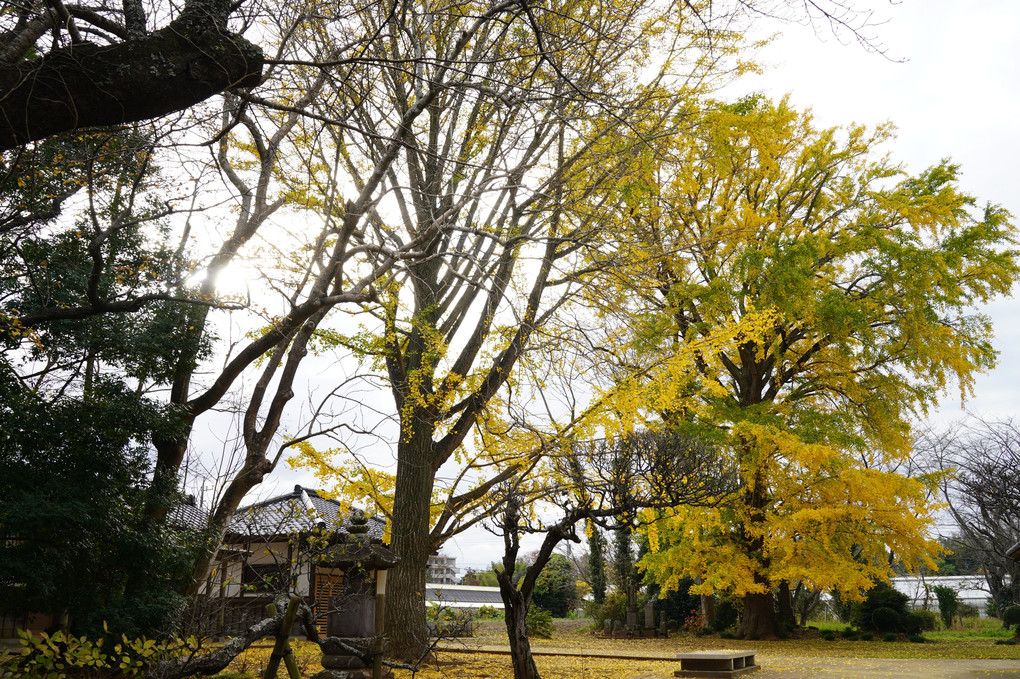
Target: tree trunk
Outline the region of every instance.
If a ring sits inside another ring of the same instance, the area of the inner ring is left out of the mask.
[[[778,638],[776,634],[776,619],[774,607],[774,597],[771,590],[767,590],[763,593],[755,594],[745,594],[742,620],[737,632],[737,637],[747,640],[773,640]]]
[[[716,613],[716,603],[715,596],[710,594],[711,595],[701,595],[701,609],[705,626],[711,629],[715,621]]]
[[[791,589],[788,581],[784,580],[780,582],[778,589],[778,629],[782,630],[784,633],[790,631],[795,627],[797,622],[795,616]]]
[[[415,663],[427,654],[429,646],[429,635],[425,617],[425,588],[428,558],[431,551],[429,517],[435,475],[427,454],[432,444],[430,427],[421,424],[420,431],[412,432],[410,440],[402,440],[398,445],[398,461],[395,485],[390,548],[401,560],[388,574],[386,605],[386,623],[389,642],[388,655]]]
[[[499,571],[497,575],[501,595],[505,609],[505,619],[511,655],[514,679],[539,679],[539,674],[533,658],[526,626],[526,618],[530,603],[525,597],[513,584],[509,575],[504,571]]]

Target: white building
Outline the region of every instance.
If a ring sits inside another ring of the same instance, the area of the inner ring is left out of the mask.
[[[914,608],[925,608],[938,611],[938,602],[933,589],[938,586],[950,587],[957,592],[959,602],[976,607],[979,617],[986,617],[986,604],[992,596],[982,575],[968,575],[966,576],[910,576],[891,578],[891,584],[895,589],[911,598],[910,605]]]

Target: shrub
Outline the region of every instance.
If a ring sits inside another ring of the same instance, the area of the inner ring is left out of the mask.
[[[923,631],[924,619],[916,613],[912,612],[901,618],[901,622],[900,631],[907,634],[918,634]]]
[[[735,639],[736,637],[737,636],[733,633],[728,631],[723,631],[719,633],[719,637],[722,639]]]
[[[861,642],[862,641],[871,641],[875,638],[874,637],[871,633],[863,633],[860,637]]]
[[[821,634],[822,638],[828,641],[832,641],[835,640],[835,636],[834,632],[828,630],[824,632]]]
[[[22,654],[5,657],[0,665],[0,676],[16,676],[22,679],[62,679],[66,677],[115,676],[127,679],[145,676],[150,665],[169,659],[195,653],[202,647],[193,637],[186,640],[173,638],[160,642],[142,637],[131,640],[122,635],[121,640],[113,644],[109,638],[94,641],[85,637],[76,637],[59,631],[51,635],[44,633],[38,637],[19,629],[18,633],[22,647]]]
[[[954,589],[946,586],[935,586],[933,591],[937,598],[939,603],[939,611],[944,624],[948,628],[952,627],[952,622],[957,613],[959,605],[958,594]]]
[[[552,614],[548,611],[536,605],[530,605],[525,623],[529,637],[547,639],[552,638],[553,632],[553,627]]]
[[[474,615],[472,611],[464,609],[454,609],[443,606],[430,605],[426,611],[426,618],[433,634],[438,637],[447,638],[472,637],[474,633]]]
[[[853,623],[856,628],[869,631],[888,632],[902,631],[903,619],[910,612],[908,608],[909,597],[893,589],[887,585],[879,584],[867,593],[865,600],[855,606],[853,617]],[[880,609],[889,609],[886,611],[878,612]]]
[[[504,618],[504,610],[488,605],[482,605],[477,611],[477,618],[482,619],[500,619]]]
[[[908,637],[908,640],[912,643],[925,643],[927,640],[923,635],[919,634],[913,634]]]
[[[1013,626],[1020,624],[1020,606],[1014,605],[1008,607],[1003,611],[1002,616],[1003,628],[1008,629]]]
[[[627,603],[626,594],[619,592],[613,592],[606,595],[604,602],[601,605],[590,602],[586,607],[586,615],[591,618],[595,629],[600,629],[603,627],[605,620],[619,620],[622,624],[626,619],[626,611]]]
[[[851,627],[848,626],[842,630],[841,634],[843,638],[852,639],[857,637],[858,632]]]
[[[672,626],[677,628],[687,624],[691,617],[701,613],[701,599],[700,595],[689,593],[689,588],[695,584],[694,579],[684,578],[679,581],[675,590],[668,591],[660,598],[655,601],[656,615],[661,611],[666,613],[667,622]]]
[[[893,632],[899,630],[902,624],[902,617],[898,612],[891,608],[887,607],[879,607],[872,610],[871,620],[871,624],[866,627],[873,629],[879,632]]]
[[[716,631],[721,631],[729,628],[736,624],[740,611],[735,601],[729,597],[720,597],[717,603],[715,616],[711,626]]]
[[[957,611],[957,615],[958,619],[973,618],[980,617],[979,608],[975,605],[963,602],[960,602]]]
[[[995,645],[1016,645],[1018,642],[1014,639],[999,639],[995,641]]]
[[[898,640],[898,635],[894,633],[886,633],[882,639],[886,642],[894,642]]]
[[[920,622],[920,631],[937,631],[940,627],[940,616],[934,611],[923,609],[917,609],[911,613],[916,616]]]

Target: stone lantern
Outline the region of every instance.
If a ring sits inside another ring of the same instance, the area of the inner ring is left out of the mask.
[[[383,639],[386,580],[386,571],[394,566],[399,559],[387,548],[379,544],[372,544],[368,535],[367,517],[360,509],[354,509],[351,513],[347,541],[336,545],[317,560],[320,565],[341,570],[344,574],[340,592],[331,598],[326,626],[327,638],[321,645],[324,671],[316,675],[315,679],[380,679],[382,672]]]

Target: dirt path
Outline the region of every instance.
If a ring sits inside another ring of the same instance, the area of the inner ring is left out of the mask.
[[[844,658],[795,657],[760,654],[756,657],[762,669],[750,675],[757,679],[1005,679],[1020,679],[1020,660]],[[675,653],[602,649],[577,649],[538,647],[533,649],[534,656],[627,659],[647,661],[675,661]],[[467,639],[443,644],[436,650],[447,653],[509,655],[509,647]],[[666,679],[672,676],[671,672],[656,672],[617,679]]]

